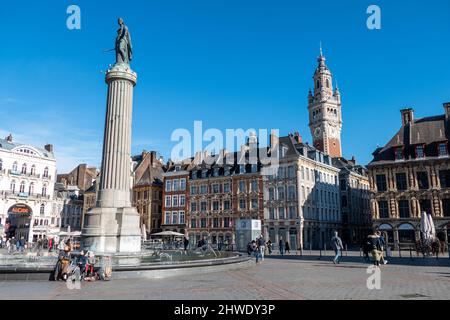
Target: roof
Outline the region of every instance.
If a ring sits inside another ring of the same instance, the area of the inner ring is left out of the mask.
[[[34,151],[36,151],[40,157],[48,158],[54,160],[55,158],[53,152],[50,152],[42,148],[32,146],[24,144],[12,142],[9,142],[8,140],[0,138],[0,149],[1,149],[9,151],[14,151],[21,148],[28,149]]]
[[[444,115],[437,115],[439,116],[434,116],[417,119],[410,123],[403,125],[385,146],[376,149],[373,154],[374,158],[370,164],[373,164],[383,162],[395,161],[395,149],[402,148],[404,160],[413,159],[416,157],[415,147],[419,145],[424,146],[425,155],[428,157],[434,157],[438,156],[438,143],[448,142],[449,138],[449,124]]]

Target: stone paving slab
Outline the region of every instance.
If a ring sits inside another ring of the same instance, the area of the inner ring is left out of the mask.
[[[264,300],[269,299],[294,300],[313,299],[330,300],[353,299],[357,300],[428,299],[447,299],[450,295],[450,266],[438,265],[425,266],[390,264],[381,267],[381,290],[369,290],[366,285],[368,264],[351,260],[334,266],[329,260],[305,260],[293,257],[269,257],[261,264],[251,266],[245,269],[232,270],[196,275],[177,276],[165,279],[138,279],[116,280],[108,282],[82,283],[82,290],[69,290],[64,283],[38,282],[0,282],[0,299],[85,299],[89,300],[104,299],[197,300]]]

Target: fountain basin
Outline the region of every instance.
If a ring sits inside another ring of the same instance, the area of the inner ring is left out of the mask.
[[[235,252],[221,252],[217,258],[205,257],[199,257],[192,259],[192,255],[187,256],[185,260],[181,259],[172,261],[171,260],[155,261],[148,254],[140,256],[133,255],[125,256],[127,255],[114,256],[112,265],[113,271],[112,279],[145,278],[159,279],[174,276],[198,274],[223,271],[247,267],[254,264],[250,258]],[[0,265],[0,281],[48,281],[57,259],[56,257],[50,258],[46,257],[45,261],[31,262],[26,262],[15,264],[6,264]]]

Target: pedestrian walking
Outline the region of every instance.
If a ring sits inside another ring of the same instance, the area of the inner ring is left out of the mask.
[[[376,234],[379,239],[380,243],[381,250],[380,257],[380,263],[384,265],[388,263],[388,261],[384,259],[384,249],[386,245],[386,242],[384,237],[380,231],[378,230]]]
[[[279,247],[280,255],[283,255],[284,254],[285,244],[284,245],[283,239],[284,238],[280,237],[279,242]]]
[[[270,239],[268,240],[266,246],[267,244],[268,254],[271,255],[272,253],[272,243]]]
[[[370,244],[371,248],[371,253],[374,261],[374,265],[378,267],[379,267],[380,263],[381,255],[381,244],[380,239],[377,235],[376,230],[374,230],[372,234],[369,237]]]
[[[186,236],[184,239],[184,244],[183,242],[184,246],[184,251],[186,251],[189,245],[189,240]]]
[[[335,256],[333,260],[334,265],[335,264],[339,264],[340,263],[340,259],[342,255],[341,253],[343,249],[343,244],[341,239],[338,235],[338,232],[336,231],[335,230],[334,235],[331,239],[331,246],[335,252]]]
[[[286,241],[285,244],[285,252],[286,254],[290,254],[290,246],[288,241]]]
[[[258,246],[260,251],[261,261],[264,261],[264,257],[266,244],[265,240],[262,234],[258,240]]]

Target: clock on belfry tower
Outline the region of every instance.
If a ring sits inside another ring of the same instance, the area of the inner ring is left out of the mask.
[[[313,140],[313,145],[319,150],[333,157],[342,157],[341,138],[342,123],[341,102],[341,97],[338,87],[333,91],[333,78],[331,72],[325,63],[326,60],[322,52],[322,47],[318,59],[318,66],[313,77],[314,81],[314,92],[310,90],[308,98],[309,124]]]

